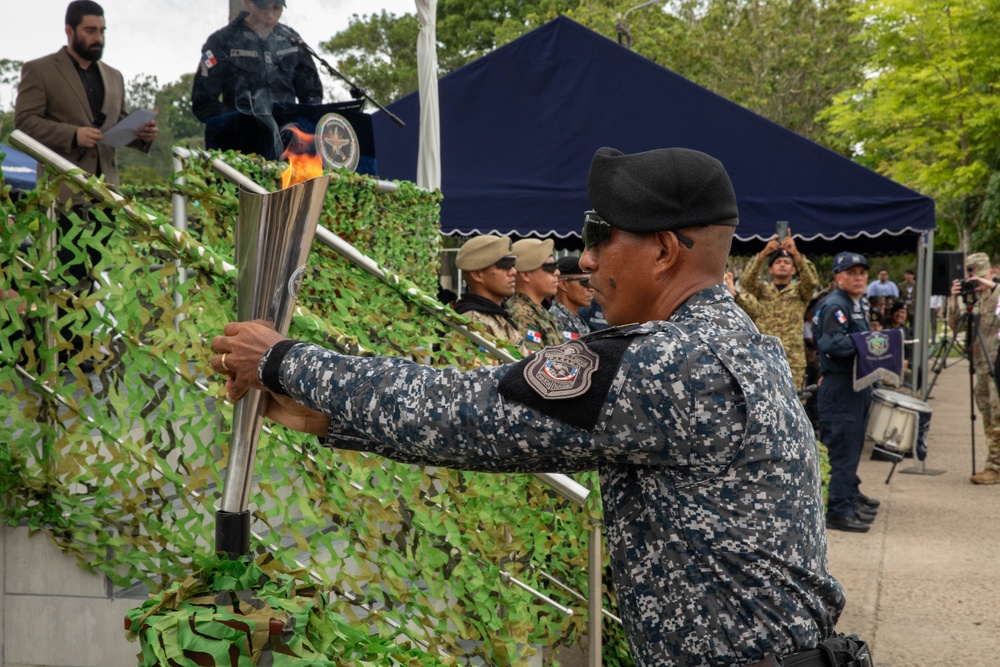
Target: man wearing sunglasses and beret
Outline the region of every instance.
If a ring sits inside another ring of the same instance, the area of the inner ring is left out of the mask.
[[[555,318],[550,314],[543,302],[556,296],[559,274],[558,266],[552,255],[554,244],[553,240],[523,239],[513,244],[513,251],[517,258],[516,292],[505,304],[511,318],[524,338],[527,349],[533,351],[564,342]]]
[[[564,340],[572,340],[590,333],[590,327],[583,318],[579,316],[579,311],[583,308],[592,306],[593,300],[593,291],[589,285],[589,275],[580,269],[578,255],[566,255],[557,261],[559,273],[557,293],[549,311],[556,321],[558,328],[562,333]]]
[[[481,323],[489,334],[495,338],[505,340],[514,345],[524,357],[530,353],[525,347],[523,338],[504,307],[504,300],[513,295],[515,291],[516,259],[509,238],[492,235],[482,235],[471,239],[464,244],[456,255],[456,265],[462,272],[466,290],[461,299],[456,302],[454,310],[475,322]]]
[[[594,211],[587,213],[583,234],[586,248],[579,261],[612,328],[539,351],[518,363],[463,372],[453,368],[437,369],[394,358],[362,359],[285,338],[260,323],[230,323],[214,341],[213,369],[226,373],[229,400],[238,400],[249,387],[271,391],[269,418],[319,437],[326,446],[368,450],[401,461],[501,473],[599,471],[606,536],[620,613],[635,664],[645,667],[831,666],[820,643],[840,642],[862,662],[867,646],[833,634],[845,600],[841,585],[827,572],[823,508],[816,444],[779,341],[759,333],[722,284],[738,214],[735,193],[722,164],[701,152],[673,147],[629,155],[601,147],[591,162],[587,191]]]

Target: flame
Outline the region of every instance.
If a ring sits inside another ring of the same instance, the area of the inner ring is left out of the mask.
[[[316,152],[314,140],[314,135],[306,133],[293,126],[288,126],[294,135],[280,158],[288,160],[289,166],[281,173],[282,188],[286,189],[296,184],[322,175],[323,169],[322,159]]]

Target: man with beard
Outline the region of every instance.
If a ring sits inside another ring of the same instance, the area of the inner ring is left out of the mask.
[[[101,62],[105,37],[105,21],[102,6],[90,0],[76,0],[68,4],[65,19],[66,47],[51,55],[25,63],[22,69],[14,115],[14,126],[89,173],[103,177],[107,185],[118,186],[119,179],[115,148],[102,143],[105,132],[127,116],[123,78],[119,71]],[[74,196],[68,186],[62,185],[59,199],[73,203],[72,216],[59,213],[60,243],[57,252],[62,277],[71,291],[80,294],[88,293],[94,280],[93,269],[102,260],[101,241],[109,230],[88,209],[79,195]],[[157,134],[157,121],[151,120],[137,129],[135,139],[127,146],[148,152]],[[86,349],[86,344],[78,337],[73,342],[74,350]],[[81,246],[87,248],[83,259],[77,249]],[[73,335],[67,327],[62,335],[68,339]],[[95,243],[86,243],[83,237],[94,237]],[[88,359],[80,359],[81,367],[92,362]]]
[[[515,293],[515,256],[512,251],[510,238],[491,235],[482,235],[471,239],[465,243],[456,256],[456,265],[463,273],[466,291],[455,305],[456,312],[484,326],[487,333],[496,338],[507,340],[517,348],[523,357],[528,355],[522,336],[509,317],[503,305],[504,300]]]
[[[103,132],[116,124],[127,115],[123,79],[119,71],[101,62],[105,38],[105,21],[102,6],[90,0],[76,0],[68,5],[65,19],[66,47],[51,55],[25,63],[22,69],[15,107],[14,126],[89,173],[104,177],[107,184],[118,185],[119,179],[114,147],[101,144]],[[151,120],[136,131],[136,139],[128,145],[147,152],[157,133],[156,120]],[[64,188],[63,197],[70,192]]]

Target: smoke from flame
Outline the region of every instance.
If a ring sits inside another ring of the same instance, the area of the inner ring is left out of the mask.
[[[314,135],[306,133],[294,126],[286,126],[293,134],[292,138],[280,158],[288,160],[289,166],[281,173],[282,185],[283,189],[312,178],[321,176],[323,171],[323,165],[321,157],[317,154],[314,141]]]

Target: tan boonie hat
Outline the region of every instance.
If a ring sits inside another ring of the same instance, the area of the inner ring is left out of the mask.
[[[457,254],[456,261],[456,266],[463,271],[470,271],[486,269],[504,257],[512,254],[510,238],[491,235],[485,235],[472,238],[464,244]]]
[[[513,244],[513,252],[517,257],[517,261],[515,267],[517,271],[522,273],[538,269],[552,255],[554,247],[554,241],[551,239],[546,240],[532,239],[523,239]]]

